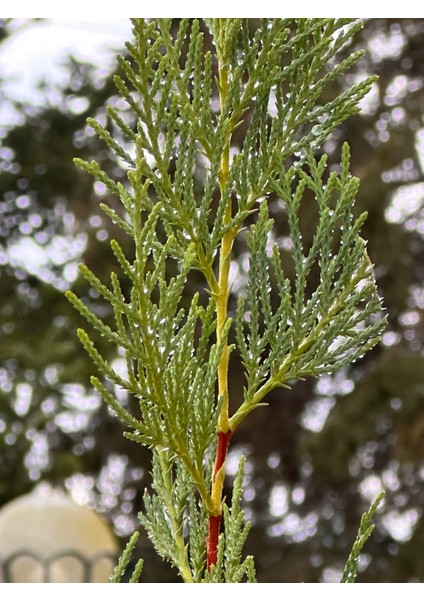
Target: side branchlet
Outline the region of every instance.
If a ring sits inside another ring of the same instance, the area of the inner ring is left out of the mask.
[[[372,521],[385,495],[383,490],[377,497],[367,512],[365,512],[362,516],[359,529],[350,554],[347,560],[342,576],[341,583],[354,583],[357,577],[359,568],[359,561],[364,545],[374,530],[375,526]]]

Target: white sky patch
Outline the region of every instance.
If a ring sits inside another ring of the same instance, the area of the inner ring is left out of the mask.
[[[338,395],[341,396],[346,395],[352,392],[354,388],[354,382],[346,376],[345,372],[341,371],[332,375],[325,375],[320,377],[315,387],[317,397],[306,405],[305,409],[301,417],[301,422],[303,427],[311,431],[318,432],[322,430],[331,411],[335,404],[335,400],[334,396]]]
[[[416,147],[418,159],[420,163],[421,169],[423,172],[424,170],[424,129],[422,128],[416,132]]]
[[[401,543],[408,541],[412,536],[423,511],[417,509],[397,510],[392,510],[382,512],[381,520],[384,527],[395,540]],[[396,469],[392,468],[383,472],[383,480],[379,477],[375,475],[371,475],[364,479],[360,485],[360,491],[362,496],[370,503],[374,501],[376,497],[383,489],[387,489],[394,493],[399,487],[400,483],[396,473]]]
[[[411,538],[417,523],[421,515],[421,511],[414,509],[403,511],[403,512],[392,510],[382,516],[382,523],[386,529],[395,540],[402,543],[407,541]]]
[[[25,466],[29,473],[30,479],[37,480],[40,476],[41,471],[43,471],[47,468],[49,461],[49,447],[46,434],[43,432],[36,432],[31,440],[32,444],[30,449],[25,456]]]
[[[317,525],[319,518],[317,513],[311,512],[303,518],[296,514],[290,513],[283,517],[280,522],[270,526],[267,530],[269,537],[278,537],[283,536],[287,539],[294,542],[299,543],[317,534]]]
[[[73,383],[63,385],[61,388],[64,398],[63,402],[69,407],[81,411],[91,412],[97,410],[100,404],[100,400],[97,394],[93,393],[87,395],[85,388],[81,384]]]
[[[274,485],[271,491],[269,500],[270,510],[271,515],[276,517],[280,517],[288,512],[289,504],[289,492],[287,487],[283,484],[279,483],[279,484]]]
[[[398,333],[390,331],[387,332],[382,335],[382,344],[387,347],[393,346],[399,342],[402,336]]]
[[[243,269],[242,265],[237,261],[233,260],[230,264],[230,270],[229,277],[231,288],[234,293],[240,293],[244,292],[244,288],[246,287],[247,282],[247,278]]]
[[[55,417],[54,421],[57,426],[64,432],[69,434],[86,430],[88,426],[90,419],[88,414],[71,410],[63,411]]]
[[[92,417],[93,412],[100,406],[100,400],[96,393],[87,394],[83,386],[79,384],[66,384],[60,387],[63,394],[63,399],[62,403],[65,409],[60,411],[54,418],[55,424],[63,431],[67,433],[79,432],[86,430]]]
[[[46,19],[24,26],[27,19],[15,19],[12,35],[0,45],[0,71],[2,78],[2,96],[0,104],[0,127],[8,128],[22,122],[22,115],[15,110],[8,98],[26,103],[33,106],[46,105],[46,98],[53,105],[59,104],[62,100],[58,91],[69,80],[69,72],[63,67],[70,55],[83,62],[87,62],[96,66],[96,72],[99,82],[108,74],[115,64],[117,53],[122,52],[125,42],[132,39],[130,18],[84,20],[70,19]],[[82,111],[83,107],[76,96],[73,104],[67,107],[75,114]],[[38,84],[43,80],[49,85],[43,90],[37,89]]]
[[[27,19],[15,19],[15,32],[0,45],[0,71],[2,75],[2,92],[6,96],[36,105],[45,101],[45,93],[37,90],[37,83],[44,79],[48,82],[53,94],[50,100],[55,102],[54,89],[66,83],[68,75],[62,65],[70,54],[77,59],[99,65],[99,76],[109,71],[115,63],[115,55],[124,48],[125,42],[132,39],[130,18],[99,18],[94,20],[56,19],[49,18],[24,26]],[[0,104],[0,126],[9,125],[19,119],[6,102]]]
[[[374,115],[379,106],[380,102],[380,89],[377,82],[374,82],[371,86],[370,90],[366,96],[361,100],[359,104],[361,112],[364,116]],[[360,82],[361,78],[356,81],[356,82]]]
[[[114,371],[124,380],[128,378],[128,372],[126,359],[119,357],[112,361],[111,365]],[[126,391],[119,385],[115,384],[114,387],[114,394],[117,400],[121,402],[126,403],[128,395]]]
[[[77,264],[86,247],[87,239],[85,234],[81,233],[75,236],[54,236],[49,243],[44,246],[40,245],[32,238],[27,236],[23,237],[17,242],[10,245],[2,258],[2,262],[7,262],[14,267],[20,268],[46,282],[51,284],[60,289],[66,289],[70,283],[77,278]],[[54,273],[52,267],[62,267],[62,280]]]
[[[305,491],[303,487],[299,486],[298,486],[293,489],[291,494],[292,502],[297,505],[298,505],[302,504],[305,498]]]
[[[424,201],[424,183],[413,184],[399,187],[393,195],[389,206],[386,210],[385,214],[386,220],[390,223],[402,223],[410,217],[415,214],[423,207]]]
[[[44,249],[31,238],[25,237],[18,242],[9,247],[8,252],[10,263],[14,266],[24,267],[29,273],[33,274],[39,272],[48,264],[48,257]]]
[[[116,507],[118,503],[118,497],[122,490],[125,478],[125,473],[128,463],[128,457],[121,455],[113,454],[108,457],[107,463],[101,470],[98,480],[98,488],[102,495],[100,505],[102,510],[107,511]]]
[[[339,569],[331,567],[332,568],[325,568],[323,571],[322,578],[322,582],[325,583],[340,583],[341,578],[343,573],[341,569]]]
[[[382,477],[384,489],[389,490],[393,492],[399,490],[401,484],[397,474],[398,469],[396,465],[391,465],[391,468],[387,469],[388,470],[383,471]]]
[[[369,502],[374,502],[376,498],[384,489],[383,482],[382,484],[381,478],[376,475],[370,475],[361,482],[359,489],[362,497]]]
[[[375,63],[388,58],[392,59],[396,57],[399,57],[405,45],[406,41],[400,29],[393,29],[388,33],[381,31],[376,32],[370,40],[368,46],[372,56],[372,59]]]
[[[94,501],[95,496],[94,491],[94,482],[93,477],[78,473],[66,479],[65,486],[73,501],[81,505],[86,505]]]
[[[401,324],[406,327],[412,327],[416,325],[417,325],[420,320],[420,313],[417,311],[405,311],[400,315],[399,319]]]
[[[25,416],[28,412],[31,405],[31,402],[33,391],[32,387],[27,383],[19,383],[16,388],[16,397],[14,401],[14,409],[17,415],[21,416]]]
[[[334,397],[326,397],[315,400],[309,403],[308,404],[304,413],[301,418],[302,426],[306,429],[316,432],[321,431],[326,421],[329,414],[335,403]]]
[[[237,447],[230,448],[225,462],[226,473],[231,476],[235,476],[236,475],[240,460],[243,455],[246,457],[250,454],[251,450],[250,446],[235,446]],[[245,468],[245,475],[251,473],[252,469],[250,463],[246,459]]]

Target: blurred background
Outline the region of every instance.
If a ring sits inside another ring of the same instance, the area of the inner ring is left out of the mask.
[[[362,180],[356,211],[370,213],[363,232],[390,322],[381,343],[359,362],[335,376],[301,382],[290,391],[274,391],[269,406],[245,421],[233,440],[228,462],[228,490],[241,452],[248,458],[244,499],[246,514],[253,524],[246,550],[255,555],[259,582],[338,582],[363,512],[383,488],[388,493],[361,562],[360,582],[424,582],[424,352],[424,19],[369,19],[346,53],[364,47],[366,55],[346,79],[338,82],[341,89],[373,72],[380,77],[363,104],[361,114],[348,120],[325,144],[330,164],[338,163],[341,143],[347,139],[351,147],[353,173]],[[122,546],[138,525],[137,514],[142,507],[143,488],[149,484],[149,452],[122,437],[122,426],[96,396],[88,381],[94,369],[74,334],[82,322],[63,295],[69,287],[95,307],[99,300],[78,276],[77,263],[84,262],[102,279],[115,267],[108,241],[121,235],[99,208],[99,201],[117,206],[104,187],[73,166],[72,158],[97,159],[108,173],[124,180],[125,170],[84,123],[88,115],[106,123],[105,103],[127,110],[114,88],[115,53],[125,51],[123,43],[131,37],[131,21],[75,21],[0,19],[0,506],[45,484],[67,493],[76,503],[91,507],[109,523]],[[176,573],[158,559],[143,531],[138,552],[146,560],[142,581],[177,582]],[[242,372],[235,361],[230,379],[235,403],[242,392]],[[236,246],[232,274],[240,278],[247,267],[241,247]],[[117,368],[123,359],[104,349]],[[278,219],[277,235],[284,238],[284,219]],[[313,233],[313,219],[305,212],[305,226]]]

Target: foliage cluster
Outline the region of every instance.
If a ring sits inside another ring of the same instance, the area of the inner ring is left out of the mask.
[[[176,29],[171,19],[133,20],[134,42],[127,44],[128,56],[118,58],[122,73],[114,78],[127,109],[108,108],[111,130],[91,118],[89,124],[127,170],[127,183],[113,180],[96,161],[77,160],[77,164],[101,182],[123,204],[119,211],[103,203],[100,207],[134,243],[130,253],[115,238],[110,245],[121,272],[110,274],[110,284],[104,283],[85,265],[79,271],[107,306],[102,314],[113,316],[112,322],[68,290],[68,299],[101,337],[116,347],[126,361],[123,373],[113,367],[85,330],[79,329],[78,336],[100,373],[90,381],[125,426],[125,437],[152,450],[152,490],[145,493],[142,522],[159,555],[175,566],[184,581],[240,582],[256,580],[252,557],[243,558],[243,547],[249,528],[244,522],[242,506],[242,460],[235,480],[230,509],[223,497],[226,458],[230,440],[245,418],[276,388],[290,387],[297,380],[333,373],[360,358],[377,343],[386,324],[361,229],[367,214],[353,215],[359,180],[351,175],[349,146],[344,144],[339,168],[329,171],[326,156],[317,156],[324,141],[349,117],[357,113],[375,78],[369,77],[328,98],[330,86],[363,56],[358,51],[338,61],[339,53],[362,25],[352,19],[263,19],[252,32],[247,19],[213,19],[203,21],[182,19]],[[243,398],[238,406],[230,406],[228,375],[230,360],[240,360],[245,374]],[[235,244],[244,244],[249,261],[247,277],[232,281],[232,252]],[[317,227],[309,243],[304,242],[302,216],[304,206],[313,204]],[[287,220],[289,259],[272,236],[274,220]],[[353,580],[359,551],[369,532],[366,517],[348,567],[348,579]],[[233,284],[238,283],[238,305],[232,315],[228,302]],[[239,127],[246,131],[240,148],[234,148],[231,140]],[[278,200],[279,213],[270,218],[269,200]],[[199,289],[186,302],[195,281]]]

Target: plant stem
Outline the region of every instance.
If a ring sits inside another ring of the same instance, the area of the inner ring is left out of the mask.
[[[212,494],[212,498],[215,506],[219,506],[219,514],[209,516],[209,532],[207,540],[207,568],[209,572],[211,566],[216,563],[217,557],[217,550],[220,525],[222,517],[221,504],[221,499],[225,473],[225,462],[230,440],[233,433],[229,430],[226,433],[218,431],[218,439],[216,457],[213,475]]]
[[[209,531],[207,541],[207,570],[216,563],[219,533],[222,516],[222,495],[225,473],[225,461],[232,432],[229,423],[229,402],[228,381],[229,351],[227,343],[225,343],[218,368],[218,396],[223,400],[217,426],[217,449],[212,481],[212,487],[211,494],[214,505],[214,513],[209,513]],[[221,241],[218,282],[218,287],[216,296],[217,328],[217,345],[221,342],[228,311],[230,257],[236,231],[229,230],[223,237]],[[218,48],[219,71],[218,75],[221,113],[222,114],[228,93],[229,69],[226,59],[225,37],[224,32],[225,20],[219,19],[219,29]],[[231,132],[229,132],[222,154],[220,167],[219,182],[221,198],[225,192],[229,174]],[[224,223],[228,223],[232,217],[231,199],[229,198],[225,211]]]
[[[209,517],[209,531],[207,541],[207,570],[209,573],[211,566],[216,564],[217,560],[217,554],[219,535],[220,526],[222,515],[215,516],[211,515]]]

